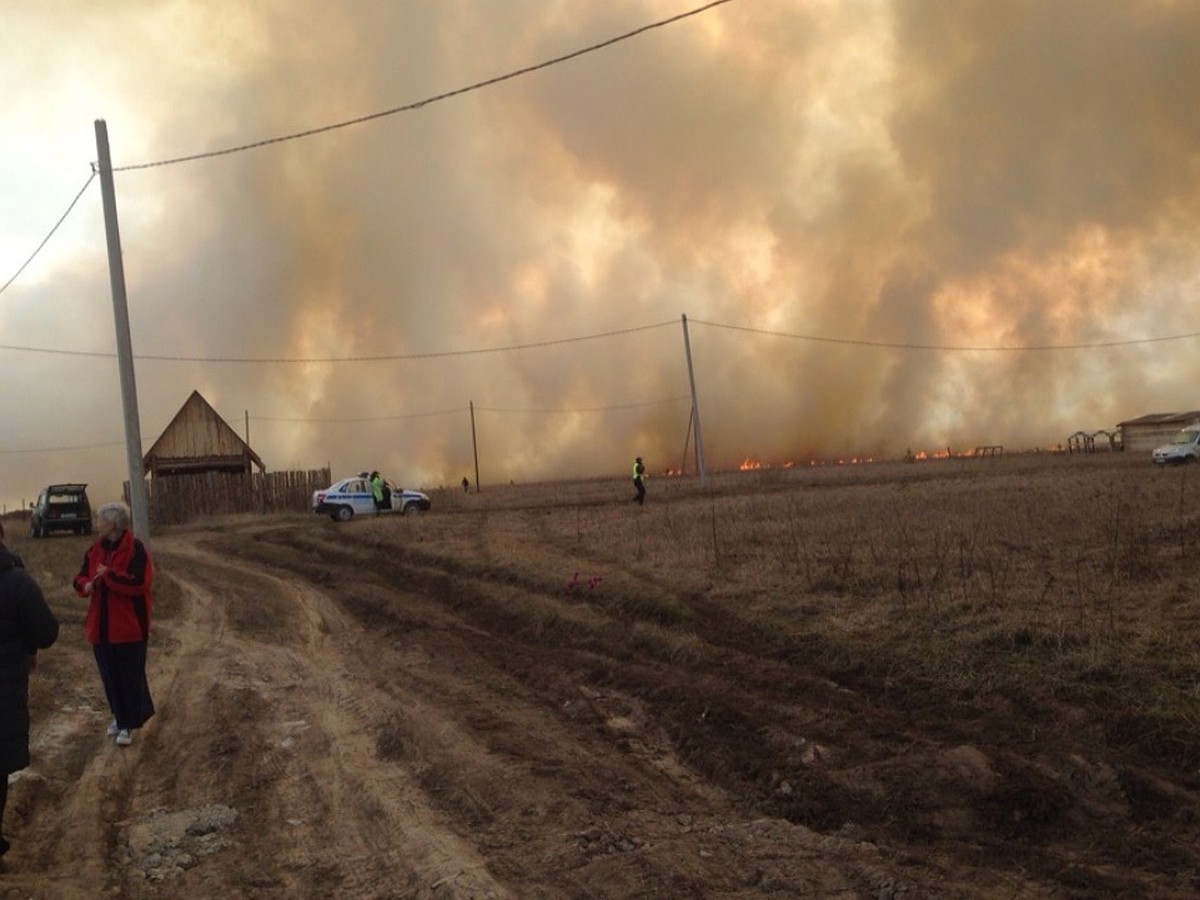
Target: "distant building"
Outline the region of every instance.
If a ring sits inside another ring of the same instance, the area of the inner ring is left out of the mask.
[[[1154,413],[1118,423],[1123,450],[1135,452],[1149,452],[1158,447],[1170,442],[1171,438],[1183,428],[1195,422],[1200,422],[1200,409],[1186,412]]]
[[[242,438],[226,423],[197,391],[193,392],[143,458],[143,470],[153,478],[214,472],[250,475],[252,464],[265,473],[264,463]]]

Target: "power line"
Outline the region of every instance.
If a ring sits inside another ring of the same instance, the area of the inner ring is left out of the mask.
[[[269,145],[312,136],[364,123],[396,114],[416,110],[431,104],[513,79],[605,48],[647,32],[701,14],[732,0],[713,0],[702,6],[640,27],[628,32],[566,54],[495,77],[404,105],[337,123],[219,150],[151,162],[112,168],[114,172],[124,172],[165,166],[233,154]]]
[[[304,358],[289,357],[273,358],[183,356],[135,354],[134,358],[141,361],[261,364],[312,364],[353,363],[418,360],[511,352],[608,338],[675,325],[674,320],[587,335],[496,347],[403,354],[395,354],[349,357],[326,357]],[[0,350],[96,358],[115,358],[116,352],[87,351],[45,348],[0,344]]]
[[[70,214],[82,196],[96,176],[94,167],[91,174],[85,183],[68,206],[66,210],[31,255],[0,288],[0,295],[20,276],[25,269],[41,251]]]
[[[553,414],[572,413],[593,413],[615,411],[661,405],[683,401],[690,401],[690,395],[635,403],[600,407],[582,408],[534,408],[520,409],[487,407],[475,406],[476,411],[499,413],[549,413]]]
[[[265,416],[249,416],[250,421],[256,422],[349,424],[354,423],[394,421],[463,414],[465,408],[458,408],[385,416],[320,418],[296,418]],[[580,408],[493,408],[476,406],[476,411],[511,414],[571,414],[611,412],[689,401],[691,396],[680,396],[628,404]],[[102,449],[125,446],[124,441],[109,443],[41,448],[17,449],[0,449],[0,455],[34,454]],[[224,421],[233,421],[227,417]]]
[[[297,418],[262,416],[249,416],[250,420],[256,422],[308,423],[355,423],[392,421],[453,415],[460,415],[466,411],[466,407],[386,416],[313,418]],[[583,408],[504,408],[475,406],[475,411],[512,414],[564,414],[608,412],[675,403],[692,399],[688,396],[681,396],[628,404]]]
[[[249,416],[250,421],[261,422],[307,423],[352,423],[386,421],[436,417],[454,414],[462,414],[466,408],[461,408],[385,416],[312,418],[297,418],[262,416]]]
[[[592,334],[496,347],[416,353],[342,357],[281,357],[277,358],[150,355],[137,354],[135,358],[142,361],[253,364],[323,364],[407,361],[511,352],[608,338],[671,326],[679,324],[673,320]],[[1200,337],[1200,332],[1074,344],[996,346],[984,345],[949,345],[894,342],[794,333],[689,318],[689,322],[725,330],[814,342],[885,349],[954,352],[1009,352],[1101,349],[1182,340]],[[0,350],[92,358],[115,358],[115,352],[87,351],[0,344]]]
[[[642,34],[700,14],[733,0],[713,0],[702,6],[640,27],[633,30],[572,52],[492,78],[426,98],[416,102],[337,123],[215,151],[211,151],[158,161],[112,168],[114,172],[124,172],[165,166],[233,154],[273,144],[307,137],[368,122],[403,112],[412,111],[441,101],[513,79],[605,48]],[[71,211],[96,175],[96,164],[92,163],[92,174],[63,215],[26,261],[0,288],[0,295],[13,283],[40,252]]]
[[[67,447],[58,447],[27,449],[0,449],[0,455],[13,455],[20,454],[62,452],[98,449],[108,448],[120,446],[125,446],[124,441],[111,443],[71,446]]]
[[[1000,346],[980,345],[947,345],[878,341],[862,339],[839,338],[816,335],[791,333],[712,322],[699,319],[689,318],[688,322],[728,330],[815,342],[891,349],[962,352],[1016,352],[1099,349],[1171,341],[1200,337],[1200,332],[1132,339],[1069,344]]]

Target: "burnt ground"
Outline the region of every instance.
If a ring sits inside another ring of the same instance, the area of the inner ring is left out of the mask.
[[[150,673],[159,713],[124,751],[102,735],[107,719],[81,630],[82,606],[62,587],[86,541],[81,538],[15,542],[64,622],[61,642],[43,655],[34,679],[33,766],[13,779],[5,830],[14,842],[0,888],[6,897],[426,897],[430,898],[909,897],[1185,897],[1200,894],[1196,849],[1200,800],[1193,735],[1166,733],[1149,745],[1143,733],[1158,721],[1137,710],[1087,710],[1066,686],[1029,694],[962,687],[875,648],[795,629],[768,627],[733,596],[658,572],[649,558],[622,565],[612,542],[595,551],[564,523],[609,513],[575,509],[563,520],[542,509],[471,512],[335,524],[315,517],[234,520],[170,531],[153,541],[160,582]]]

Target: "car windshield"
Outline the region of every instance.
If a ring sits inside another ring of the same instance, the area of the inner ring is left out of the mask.
[[[1195,430],[1190,429],[1179,433],[1174,437],[1172,444],[1188,444],[1192,443],[1196,440],[1198,432]]]
[[[79,494],[64,494],[56,493],[49,495],[47,499],[50,504],[58,504],[69,505],[78,504],[81,499]]]

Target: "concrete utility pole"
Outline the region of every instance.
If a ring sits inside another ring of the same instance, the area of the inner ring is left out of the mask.
[[[705,486],[706,477],[700,417],[688,328],[687,317],[684,313],[681,318],[690,387],[691,391],[693,422],[695,437],[696,462],[701,486]]]
[[[150,541],[146,488],[143,471],[141,439],[125,283],[112,169],[105,121],[99,118],[95,123],[99,171],[106,230],[108,255],[124,416],[130,500],[134,534],[144,542]]]

